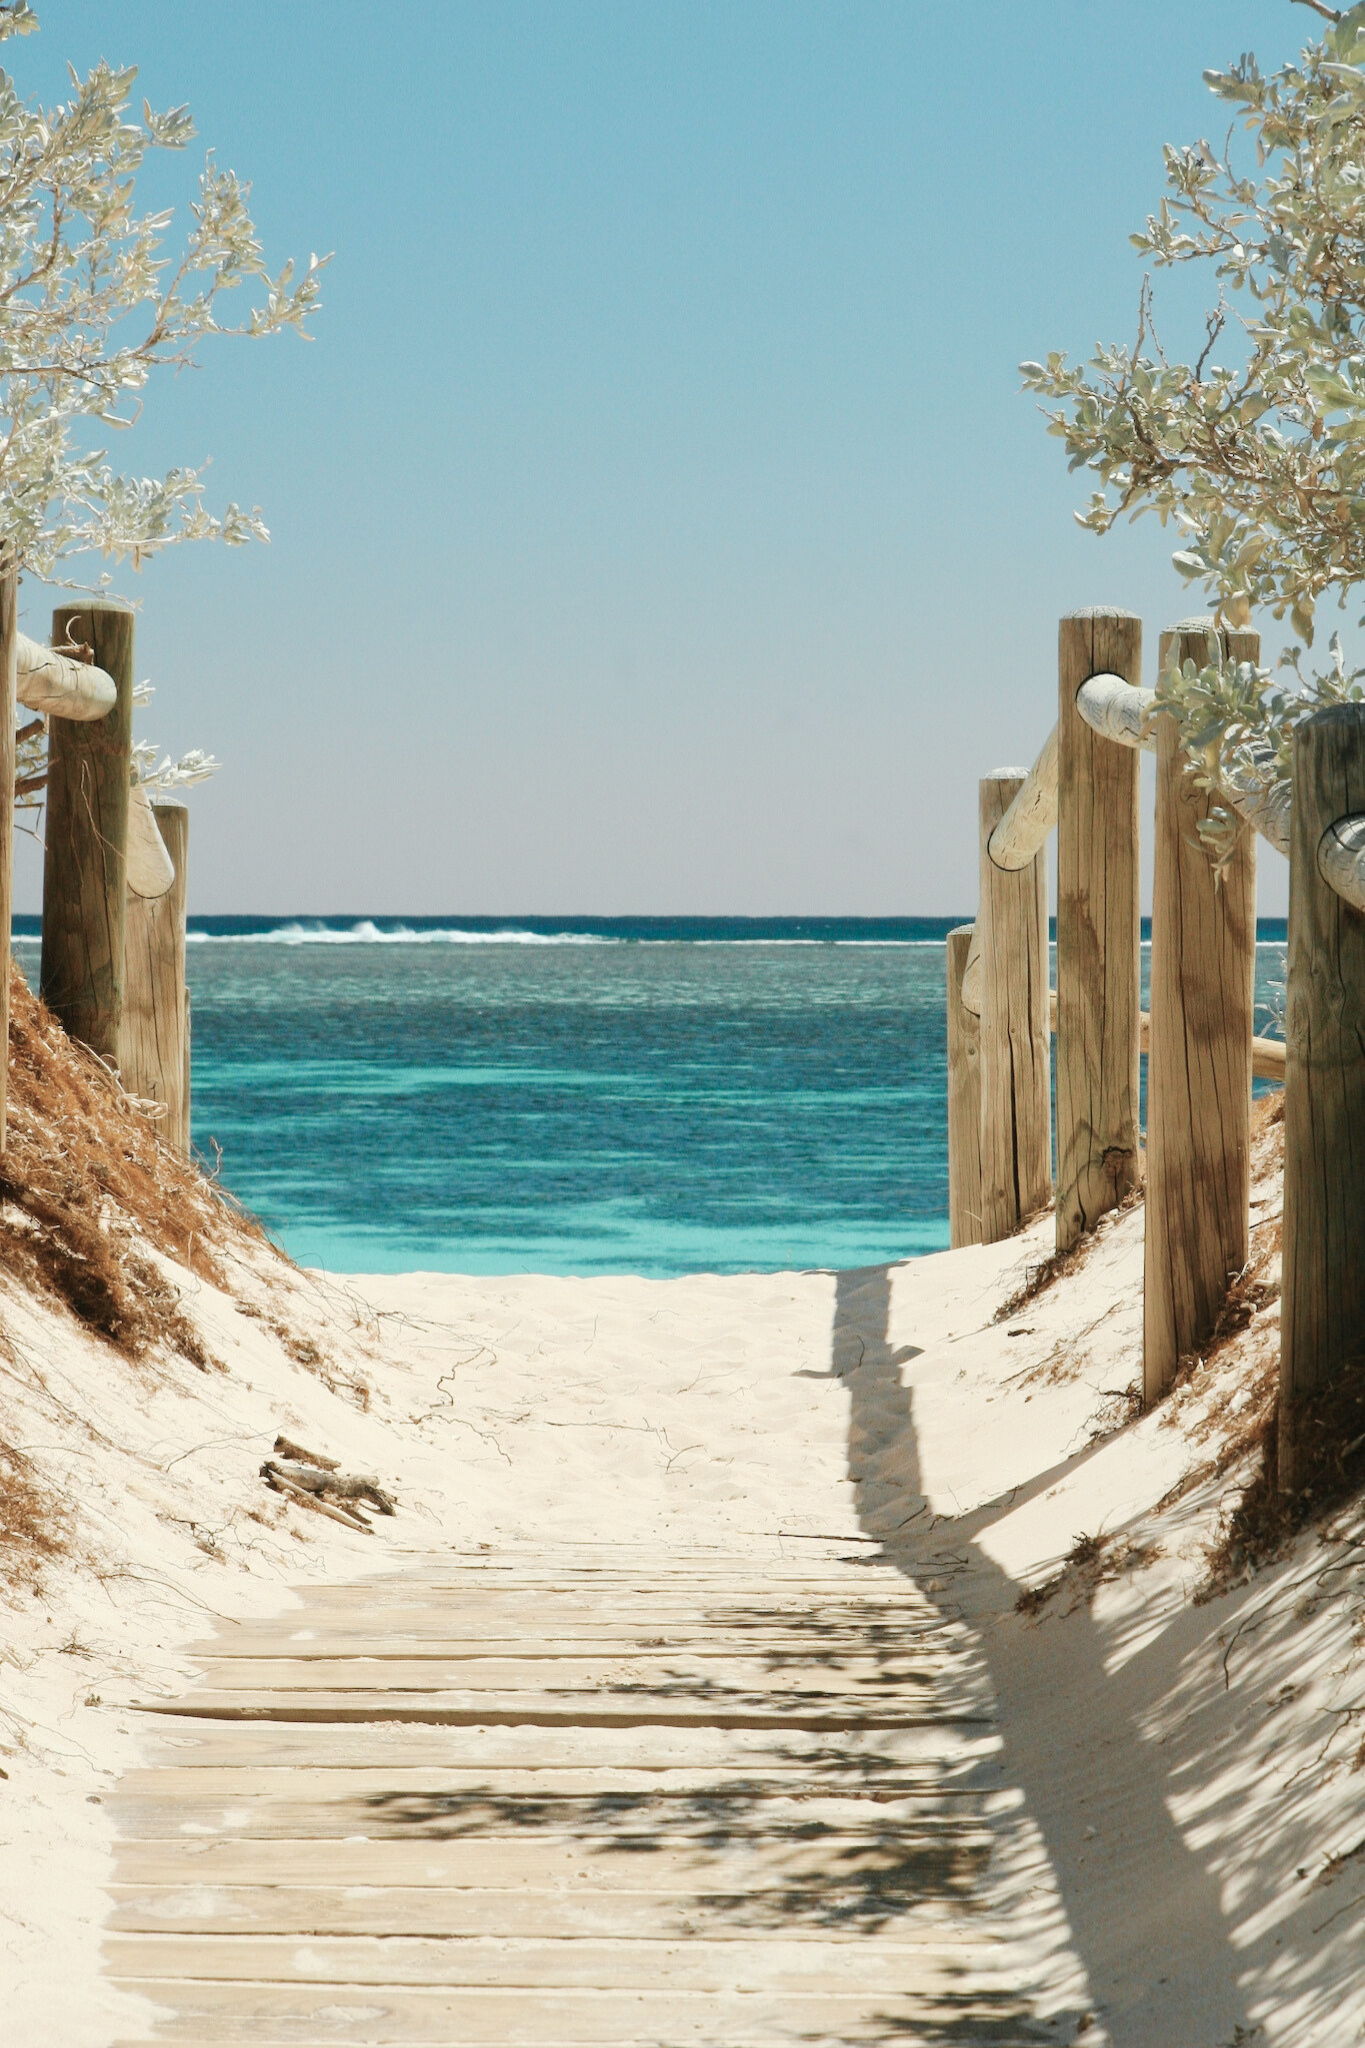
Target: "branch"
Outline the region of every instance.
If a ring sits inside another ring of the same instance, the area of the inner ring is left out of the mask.
[[[1321,17],[1335,24],[1339,23],[1344,19],[1343,11],[1324,4],[1324,0],[1291,0],[1291,4],[1301,4],[1309,7]]]

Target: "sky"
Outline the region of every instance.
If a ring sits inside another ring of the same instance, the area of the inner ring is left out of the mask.
[[[200,140],[145,173],[148,204],[188,204],[205,148],[254,183],[253,209],[271,262],[334,250],[312,341],[214,342],[195,371],[167,377],[111,453],[140,474],[212,456],[208,501],[262,506],[269,547],[179,547],[119,583],[139,605],[137,668],[156,688],[138,737],[219,756],[222,773],[192,793],[190,911],[290,913],[972,914],[977,891],[976,779],[1034,756],[1055,717],[1057,617],[1080,604],[1119,604],[1143,615],[1149,683],[1160,629],[1199,607],[1168,562],[1173,541],[1150,520],[1099,541],[1073,524],[1083,493],[1016,374],[1019,360],[1133,335],[1142,268],[1127,239],[1161,198],[1163,145],[1225,127],[1200,75],[1253,47],[1265,68],[1300,48],[1313,20],[1286,0],[952,7],[878,0],[496,1],[241,0],[230,10],[154,0],[36,0],[43,32],[4,48],[20,90],[51,102],[65,92],[65,63],[134,62],[153,106],[190,103]],[[1200,296],[1159,278],[1166,339],[1177,353],[1202,329]],[[30,581],[20,594],[24,628],[46,638],[53,594]],[[1262,849],[1261,910],[1283,910],[1285,864]],[[15,907],[39,907],[40,859],[24,849]]]

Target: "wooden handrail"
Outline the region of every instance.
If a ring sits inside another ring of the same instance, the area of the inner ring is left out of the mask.
[[[1253,1077],[1283,1083],[1285,1076],[1286,1047],[1284,1041],[1257,1036],[1252,1039]],[[1140,1047],[1143,1054],[1149,1051],[1150,1017],[1148,1012],[1140,1012]],[[1050,994],[1050,1029],[1055,1036],[1057,1028],[1057,995],[1054,989]]]
[[[16,635],[16,694],[19,702],[31,710],[72,720],[91,721],[105,717],[114,706],[117,694],[114,681],[104,670],[40,644],[21,634]]]
[[[1317,867],[1322,878],[1345,903],[1358,910],[1365,910],[1365,816],[1357,815],[1335,821],[1320,840],[1317,852]]]

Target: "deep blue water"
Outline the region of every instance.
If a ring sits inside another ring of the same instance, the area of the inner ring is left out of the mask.
[[[354,1271],[412,1270],[679,1273],[871,1264],[947,1245],[943,935],[958,919],[832,920],[509,918],[307,919],[192,917],[188,954],[194,1025],[194,1142],[225,1182],[301,1263]],[[1261,995],[1283,976],[1283,926],[1262,926]],[[35,981],[37,920],[16,919],[18,955]]]

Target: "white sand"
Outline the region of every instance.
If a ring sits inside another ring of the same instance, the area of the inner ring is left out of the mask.
[[[1227,1480],[1208,1480],[1164,1512],[1156,1504],[1209,1449],[1193,1441],[1207,1407],[1225,1405],[1275,1315],[1267,1309],[1223,1359],[1211,1394],[1118,1429],[1139,1364],[1141,1212],[1107,1228],[1086,1265],[1001,1328],[992,1313],[1047,1248],[1048,1225],[1019,1241],[863,1273],[640,1280],[301,1279],[262,1255],[234,1276],[237,1299],[314,1336],[330,1360],[324,1369],[294,1363],[261,1320],[171,1268],[224,1371],[127,1363],[56,1311],[7,1292],[2,1313],[13,1356],[0,1358],[0,1434],[30,1450],[40,1479],[71,1506],[75,1553],[5,1614],[0,1685],[0,1967],[7,2042],[97,2048],[139,2022],[99,1973],[110,1837],[102,1793],[138,1752],[137,1720],[110,1703],[182,1688],[203,1617],[283,1609],[295,1584],[477,1545],[699,1544],[801,1558],[809,1537],[885,1538],[889,1559],[967,1626],[1002,1711],[996,1898],[1017,1928],[1014,1980],[1067,2025],[1054,2038],[1184,2048],[1250,2041],[1329,2048],[1365,2037],[1365,1774],[1351,1768],[1365,1732],[1359,1575],[1365,1516],[1345,1516],[1231,1595],[1196,1604]],[[279,1429],[390,1485],[401,1511],[368,1539],[279,1503],[256,1474]],[[1079,1534],[1122,1532],[1155,1554],[1089,1592],[1073,1574],[1034,1620],[1014,1611],[1020,1589],[1049,1580]]]

